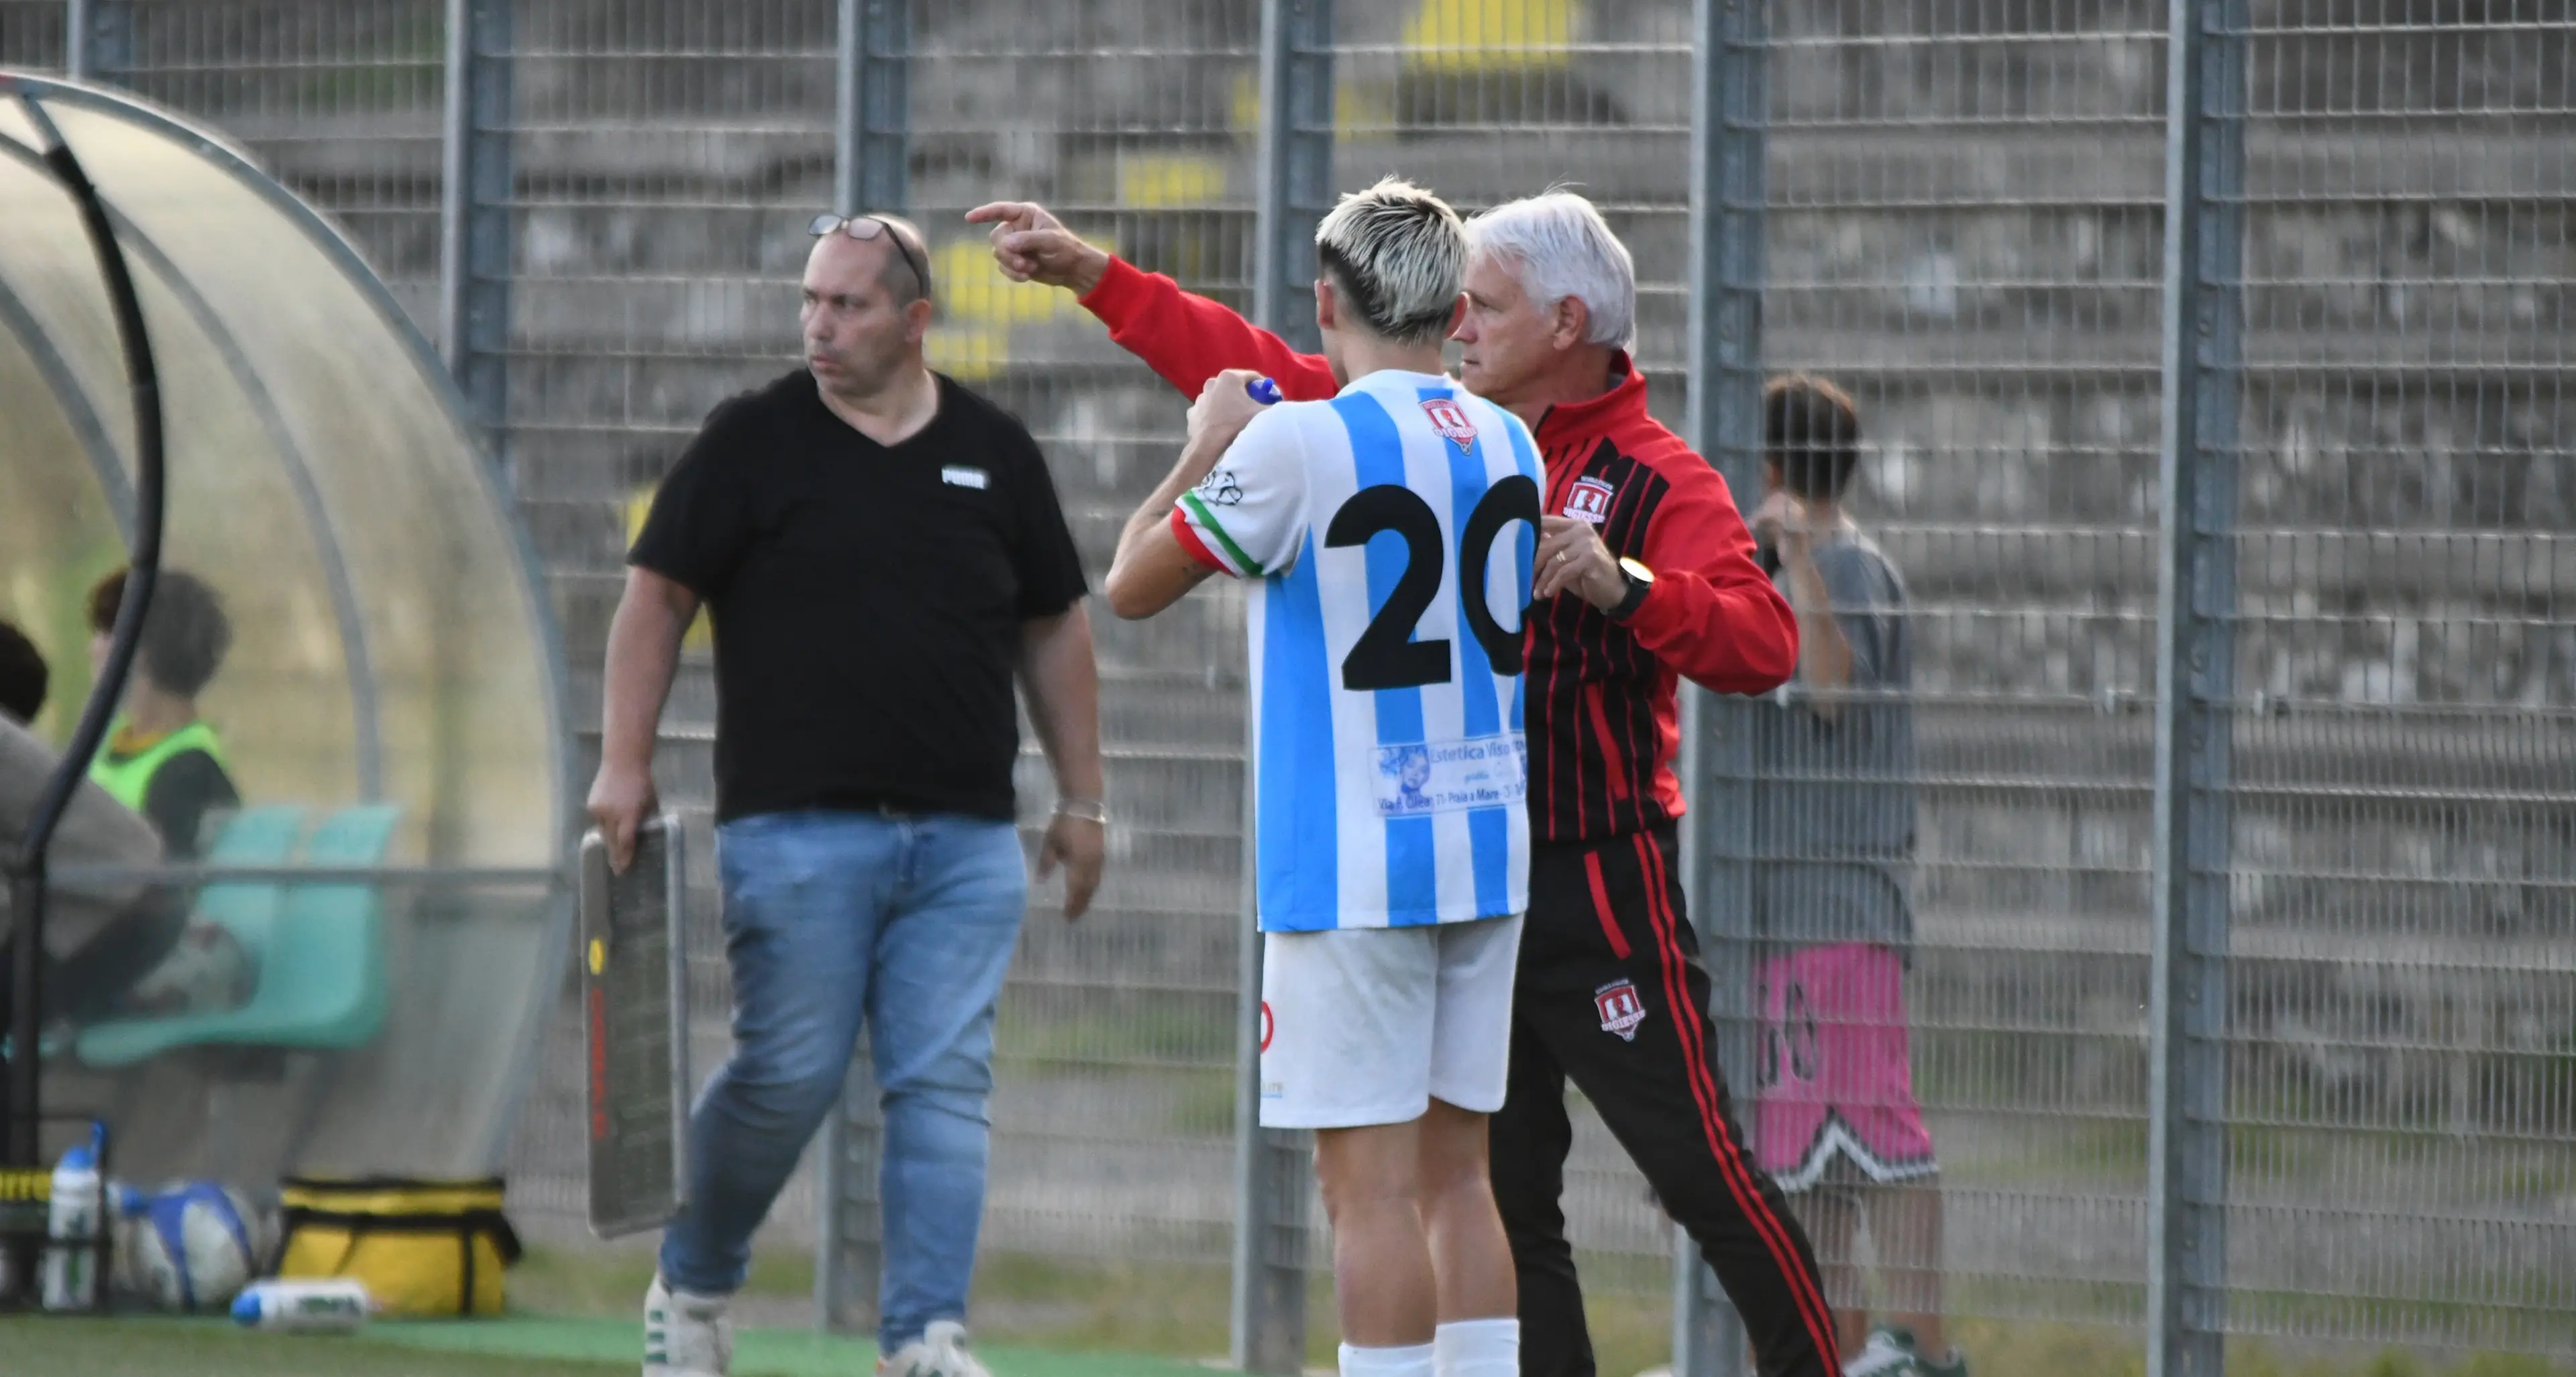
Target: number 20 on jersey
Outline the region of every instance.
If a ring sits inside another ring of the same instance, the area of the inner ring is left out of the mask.
[[[1351,690],[1395,689],[1448,682],[1453,676],[1450,641],[1412,639],[1418,623],[1439,592],[1447,556],[1438,515],[1422,497],[1402,485],[1382,484],[1360,490],[1337,510],[1326,529],[1327,547],[1363,546],[1379,532],[1394,531],[1406,541],[1407,562],[1390,595],[1342,661],[1343,686]],[[1493,484],[1471,512],[1460,536],[1459,564],[1465,620],[1496,672],[1518,674],[1524,665],[1520,628],[1504,629],[1492,615],[1487,598],[1487,570],[1493,548],[1505,527],[1517,520],[1538,528],[1541,506],[1537,485],[1528,476],[1512,475]],[[1528,589],[1523,589],[1522,616],[1526,620]]]

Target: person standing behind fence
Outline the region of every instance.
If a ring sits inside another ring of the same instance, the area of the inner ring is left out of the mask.
[[[13,624],[0,620],[0,716],[23,726],[31,724],[41,712],[48,695],[50,680],[49,666],[32,642]]]
[[[662,485],[639,537],[609,637],[601,769],[588,801],[620,869],[631,862],[635,829],[657,806],[650,758],[684,630],[704,604],[716,630],[718,867],[732,986],[734,1053],[704,1089],[691,1117],[687,1206],[666,1232],[645,1308],[645,1377],[717,1377],[731,1358],[726,1299],[746,1278],[752,1236],[841,1091],[864,1017],[883,1111],[883,1265],[878,1341],[889,1370],[924,1377],[981,1377],[963,1325],[985,1191],[993,1016],[1027,897],[1011,780],[1018,747],[1012,680],[1022,685],[1060,795],[1038,859],[1040,878],[1065,867],[1064,917],[1079,918],[1099,881],[1105,828],[1093,653],[1083,574],[1042,453],[1018,420],[923,363],[932,288],[918,231],[894,217],[818,218],[801,294],[805,367],[717,407]]]
[[[1765,1377],[1825,1377],[1839,1369],[1834,1327],[1809,1243],[1770,1177],[1753,1168],[1711,1048],[1710,989],[1679,872],[1678,683],[1683,676],[1719,692],[1767,693],[1793,672],[1798,642],[1791,610],[1754,562],[1754,546],[1723,479],[1648,412],[1646,382],[1629,355],[1637,307],[1632,259],[1594,207],[1578,194],[1554,192],[1498,206],[1471,221],[1460,382],[1531,426],[1545,467],[1540,568],[1526,639],[1532,892],[1515,997],[1509,1100],[1491,1122],[1492,1176],[1516,1267],[1525,1377],[1592,1377],[1596,1367],[1560,1198],[1573,1129],[1564,1098],[1568,1080],[1590,1101],[1709,1262],[1743,1315]],[[1230,311],[1081,241],[1037,205],[1002,201],[970,211],[969,221],[988,224],[1005,274],[1075,288],[1116,340],[1185,392],[1218,367],[1260,368],[1292,399],[1333,395],[1332,371]]]
[[[1907,880],[1915,843],[1915,754],[1906,587],[1898,571],[1841,506],[1859,464],[1860,422],[1850,396],[1826,380],[1798,374],[1773,380],[1763,392],[1766,497],[1751,521],[1768,566],[1801,621],[1798,674],[1757,711],[1753,747],[1766,798],[1755,814],[1754,931],[1764,953],[1757,965],[1756,1151],[1761,1165],[1791,1193],[1821,1254],[1853,1377],[1966,1377],[1966,1362],[1944,1342],[1941,1320],[1941,1205],[1931,1140],[1912,1088],[1903,977],[1914,935]],[[1853,1248],[1866,1226],[1890,1320],[1872,1329]]]

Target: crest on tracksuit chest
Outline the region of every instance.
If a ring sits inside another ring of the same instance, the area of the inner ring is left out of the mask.
[[[1569,486],[1561,511],[1562,515],[1581,519],[1599,527],[1607,522],[1615,491],[1610,483],[1599,477],[1585,476],[1577,479]]]

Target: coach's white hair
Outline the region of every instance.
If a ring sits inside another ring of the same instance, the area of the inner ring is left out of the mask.
[[[1399,178],[1387,177],[1368,189],[1344,196],[1318,227],[1315,238],[1321,262],[1361,324],[1371,332],[1396,343],[1414,345],[1438,341],[1446,335],[1463,282],[1468,249],[1465,227],[1454,210],[1434,194]]]
[[[1468,230],[1476,249],[1508,260],[1525,292],[1543,308],[1570,297],[1587,306],[1587,342],[1627,349],[1635,337],[1636,295],[1633,258],[1588,199],[1568,190],[1554,190],[1495,206],[1469,222]]]

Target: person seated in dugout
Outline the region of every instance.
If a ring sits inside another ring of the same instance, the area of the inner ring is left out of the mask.
[[[159,832],[173,861],[195,860],[203,853],[210,818],[238,807],[241,798],[227,770],[223,747],[215,729],[198,714],[197,698],[221,667],[233,634],[219,595],[204,581],[181,570],[163,569],[158,577],[119,714],[90,772],[90,778],[118,802],[145,816]],[[126,585],[127,571],[119,568],[92,588],[88,603],[93,671],[103,666]]]
[[[43,937],[46,960],[41,984],[48,1022],[87,1023],[109,1015],[121,996],[170,955],[187,921],[186,894],[137,881],[93,886],[49,885]],[[50,675],[45,660],[16,628],[0,622],[0,859],[13,859],[40,798],[62,757],[26,725],[44,705]],[[165,848],[153,825],[94,782],[84,781],[75,789],[46,853],[50,867],[150,867],[162,861]],[[8,1028],[12,1005],[13,893],[0,883],[0,1029]]]
[[[48,695],[50,680],[50,667],[32,642],[14,625],[0,621],[0,717],[26,727],[40,713]]]

